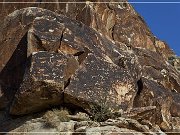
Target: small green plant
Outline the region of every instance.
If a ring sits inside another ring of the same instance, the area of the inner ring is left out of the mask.
[[[98,101],[101,101],[96,104],[94,104],[90,105],[91,110],[92,114],[92,120],[95,121],[100,122],[105,121],[110,118],[115,118],[115,116],[111,109],[113,105],[112,106],[112,102],[108,102],[110,98],[114,97],[113,96],[112,94],[111,97],[107,94],[109,93],[104,93],[106,92],[102,93],[102,96],[99,96],[101,100]]]
[[[109,108],[110,107],[104,104],[102,104],[98,106],[93,105],[91,106],[92,114],[93,121],[95,121],[100,122],[105,121],[110,118],[114,118],[115,116],[114,115]]]
[[[104,91],[97,97],[101,98],[93,104],[90,104],[91,113],[91,117],[93,121],[100,122],[101,122],[105,121],[109,119],[113,119],[117,117],[120,117],[122,114],[120,106],[117,103],[117,96],[116,92],[112,92],[111,94],[106,91]]]

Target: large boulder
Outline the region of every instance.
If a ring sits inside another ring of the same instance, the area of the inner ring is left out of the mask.
[[[141,85],[141,86],[135,98],[134,103],[134,107],[141,107],[152,106],[156,106],[156,109],[151,112],[150,115],[144,115],[143,119],[146,119],[152,122],[152,123],[160,125],[161,128],[166,130],[170,130],[172,128],[170,123],[171,121],[170,106],[171,108],[172,102],[172,96],[171,92],[166,89],[162,86],[157,84],[157,83],[152,80],[149,80],[145,78],[141,78],[139,85]]]
[[[42,52],[32,53],[29,64],[31,66],[26,68],[26,72],[24,76],[23,82],[18,90],[14,100],[11,106],[11,108],[10,113],[18,115],[22,114],[26,114],[31,112],[35,112],[42,109],[61,104],[63,103],[63,97],[64,81],[64,77],[65,69],[67,65],[68,61],[68,57],[62,54],[58,53],[58,54],[54,53]]]
[[[24,16],[21,16],[17,13],[20,11],[16,11],[11,14],[5,18],[2,24],[1,22],[0,33],[0,55],[1,59],[0,64],[0,83],[2,90],[1,88],[2,91],[9,101],[11,101],[16,91],[19,87],[21,82],[22,82],[24,73],[25,71],[28,54],[28,49],[27,32],[31,23],[33,19],[33,14],[30,14],[24,10]],[[36,14],[42,14],[39,12],[33,13]],[[32,17],[27,17],[26,14],[30,16]],[[1,104],[5,104],[2,101]]]
[[[87,58],[84,61],[80,66],[80,67],[76,72],[71,78],[69,84],[64,91],[64,97],[65,103],[72,103],[82,107],[88,111],[92,111],[90,110],[94,108],[89,108],[89,104],[95,103],[103,107],[103,106],[107,106],[108,108],[112,108],[112,112],[114,110],[120,110],[118,109],[126,110],[130,108],[132,108],[133,99],[137,89],[136,83],[129,73],[125,70],[119,67],[110,61],[107,61],[107,59],[99,58],[96,56],[92,54],[88,54]]]

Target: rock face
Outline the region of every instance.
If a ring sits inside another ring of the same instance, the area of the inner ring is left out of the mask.
[[[103,37],[95,31],[90,29],[84,25],[73,21],[65,17],[58,15],[46,10],[35,8],[20,10],[17,16],[22,16],[22,14],[27,17],[28,16],[23,14],[29,12],[35,13],[38,17],[35,18],[32,25],[27,34],[27,59],[31,58],[30,62],[31,66],[28,72],[28,67],[26,67],[26,71],[24,77],[23,82],[18,90],[10,110],[11,114],[24,114],[37,111],[37,108],[41,109],[37,103],[41,103],[45,104],[44,108],[48,105],[46,101],[40,101],[38,97],[45,98],[50,102],[48,97],[42,97],[45,86],[49,90],[46,83],[57,83],[57,89],[63,90],[64,97],[64,103],[72,103],[88,111],[92,110],[90,109],[87,103],[97,103],[108,98],[109,106],[114,107],[113,110],[117,108],[125,110],[132,108],[134,96],[137,90],[136,80],[140,77],[132,72],[139,69],[134,65],[136,62],[135,56],[131,55],[117,47],[115,44]],[[41,52],[32,54],[37,51],[55,52],[59,57]],[[22,104],[26,104],[30,103],[29,105],[20,110]],[[69,55],[69,62],[67,59],[63,60],[66,55]],[[85,108],[81,102],[85,101],[86,106]],[[35,110],[30,107],[34,107],[35,103],[37,106]],[[43,11],[48,13],[43,15]],[[51,95],[48,91],[47,96]],[[88,35],[83,35],[82,33],[86,33]],[[42,80],[45,84],[40,83]],[[78,102],[74,100],[78,98]],[[33,106],[30,102],[34,102]],[[127,70],[132,70],[131,73]],[[65,86],[67,82],[69,85]],[[130,59],[129,61],[125,59]],[[27,101],[22,101],[24,99]],[[106,46],[102,45],[106,44]],[[62,52],[62,59],[61,57]]]
[[[64,0],[63,3],[56,3],[60,0],[45,0],[37,1],[39,0],[34,0],[29,3],[15,4],[10,3],[1,3],[1,16],[2,20],[8,15],[14,11],[14,9],[19,9],[27,7],[38,7],[47,9],[55,12],[61,14],[65,15],[70,18],[77,20],[96,30],[111,39],[118,42],[124,43],[128,46],[143,48],[153,51],[155,51],[161,54],[166,58],[174,54],[167,45],[163,42],[155,38],[140,15],[137,14],[131,5],[127,3],[127,0],[107,0],[109,1],[97,0],[95,1],[96,3],[89,1],[76,0],[75,2],[80,2],[78,3],[65,3],[68,2],[73,2],[75,1]],[[120,3],[110,3],[108,2],[122,2]],[[23,0],[21,2],[28,2]],[[5,0],[4,0],[4,2],[9,2]],[[160,53],[163,51],[165,53]]]
[[[132,118],[142,122],[146,121],[144,125],[149,123],[153,126],[159,126],[164,131],[172,131],[180,129],[178,125],[180,114],[180,86],[179,59],[174,57],[174,53],[165,42],[155,38],[143,20],[125,0],[124,3],[114,3],[110,0],[106,3],[83,2],[78,4],[70,3],[63,3],[49,4],[36,1],[29,3],[19,5],[5,4],[1,4],[1,16],[2,20],[0,24],[0,99],[0,108],[6,110],[8,114],[19,116],[18,115],[30,114],[57,106],[65,106],[74,110],[79,109],[85,112],[95,118],[98,112],[104,116],[103,121],[109,118],[121,115],[127,119]],[[131,124],[121,128],[107,125],[108,131],[122,132],[126,132],[126,127],[129,133],[136,129],[128,128],[137,123],[130,122]],[[104,128],[97,129],[96,126],[93,128],[80,128],[85,132],[106,132]],[[151,131],[141,125],[139,132]],[[12,6],[19,10],[13,10]]]
[[[27,70],[24,76],[24,79],[17,93],[14,101],[11,108],[10,112],[13,114],[24,114],[32,112],[46,108],[51,105],[57,105],[63,102],[63,100],[64,78],[63,78],[66,65],[67,65],[68,58],[63,55],[59,53],[58,54],[52,53],[42,52],[39,52],[32,54],[30,62],[31,66],[30,67],[25,70]],[[24,104],[23,106],[21,105]]]

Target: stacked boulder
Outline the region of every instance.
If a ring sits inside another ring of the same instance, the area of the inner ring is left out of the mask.
[[[94,2],[75,1],[79,4],[71,3],[63,3],[49,4],[38,2],[23,4],[20,6],[8,4],[1,4],[1,14],[2,20],[0,26],[0,108],[8,110],[9,114],[17,116],[37,112],[57,106],[68,106],[74,108],[80,108],[90,115],[93,113],[93,108],[104,106],[113,114],[120,112],[123,117],[127,117],[139,120],[147,120],[156,125],[165,131],[172,131],[175,129],[180,129],[180,127],[176,126],[174,121],[179,120],[180,114],[180,78],[180,74],[176,68],[168,62],[169,58],[175,55],[166,43],[154,37],[144,21],[135,11],[131,5],[125,1],[118,2],[113,0],[105,1],[98,0]],[[13,11],[12,5],[18,10]]]

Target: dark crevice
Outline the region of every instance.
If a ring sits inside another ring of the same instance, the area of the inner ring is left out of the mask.
[[[115,24],[112,28],[111,34],[112,38],[112,40],[114,40],[115,42],[114,36],[114,32]]]
[[[74,56],[79,56],[83,54],[84,53],[86,52],[83,51],[82,51],[75,53]]]
[[[65,29],[66,29],[65,27],[62,31],[60,39],[60,44],[59,49],[61,46],[64,35]]]
[[[71,78],[68,79],[68,80],[64,82],[64,89],[66,89],[66,88],[70,83]]]
[[[64,89],[62,90],[64,90],[68,87],[70,83],[71,78],[70,78],[66,81],[64,81]],[[63,104],[65,103],[65,96],[64,91],[63,92],[62,94]]]
[[[134,98],[133,107],[139,107],[139,99],[143,89],[143,84],[142,79],[140,79],[137,81],[137,85],[138,89],[135,97]]]
[[[143,88],[143,84],[142,79],[141,79],[137,81],[138,91],[137,90],[137,95],[140,95],[141,91],[142,93]]]
[[[83,61],[87,58],[88,54],[92,52],[87,48],[85,46],[84,49],[86,51],[81,51],[75,54],[74,55],[74,56],[78,56],[78,60],[80,66],[81,65]]]

